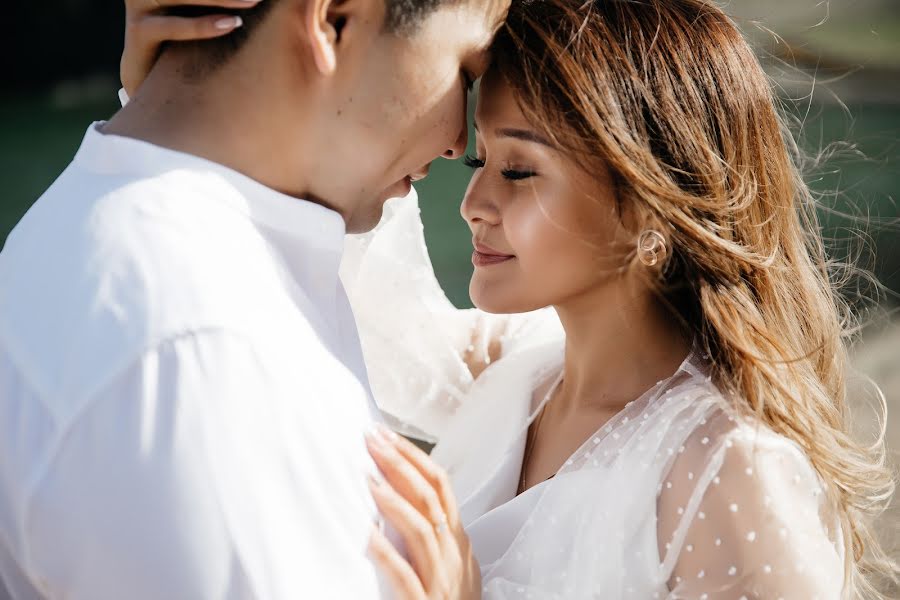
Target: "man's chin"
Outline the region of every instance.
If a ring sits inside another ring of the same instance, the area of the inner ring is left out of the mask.
[[[384,190],[379,198],[382,204],[390,199],[406,197],[412,191],[412,183],[410,177],[405,177]]]
[[[351,218],[347,225],[347,233],[354,234],[367,233],[374,229],[380,222],[383,216],[385,204],[390,200],[397,198],[403,198],[409,195],[412,190],[412,185],[411,180],[407,177],[385,189],[374,201],[372,205],[364,210],[360,209]]]
[[[379,224],[383,216],[385,202],[379,201],[373,206],[363,211],[357,211],[346,224],[346,232],[349,234],[362,234],[370,232]]]

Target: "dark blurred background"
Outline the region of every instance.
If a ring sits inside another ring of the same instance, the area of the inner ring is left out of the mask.
[[[900,214],[896,200],[900,173],[900,0],[846,0],[831,3],[818,0],[732,0],[726,7],[757,46],[785,100],[786,110],[803,121],[795,131],[811,158],[824,153],[831,158],[808,169],[808,180],[822,195],[822,206],[862,218],[850,219],[825,215],[826,233],[842,249],[850,239],[859,252],[858,240],[869,239],[861,258],[863,266],[872,269],[889,289],[900,294],[900,236],[896,221]],[[123,38],[124,8],[120,0],[44,0],[9,4],[6,31],[0,39],[0,54],[5,64],[0,91],[0,158],[5,186],[0,211],[0,245],[18,219],[70,160],[90,122],[107,118],[117,109],[118,64]],[[468,306],[466,283],[470,271],[466,231],[457,211],[469,173],[462,165],[438,161],[431,178],[419,186],[434,263],[453,301]],[[881,298],[887,303],[899,304],[890,293]]]
[[[808,156],[807,179],[821,197],[824,232],[837,259],[850,257],[874,273],[886,288],[879,293],[870,286],[861,292],[875,298],[881,308],[868,314],[869,326],[854,352],[859,369],[879,382],[894,410],[888,414],[892,448],[900,449],[900,323],[893,315],[900,303],[900,208],[900,0],[732,0],[725,5],[755,45],[784,102],[786,112],[796,121],[795,133]],[[121,0],[25,0],[4,6],[4,30],[0,43],[3,66],[0,93],[0,164],[3,186],[0,208],[0,245],[20,217],[69,162],[90,122],[108,118],[117,108],[118,64],[123,38],[124,9]],[[438,275],[452,300],[459,306],[469,306],[467,284],[471,269],[467,228],[457,214],[469,174],[461,164],[438,160],[429,179],[418,186],[431,253]],[[871,413],[860,406],[858,420],[863,431],[872,431]],[[896,532],[900,521],[897,511],[887,516],[885,532]]]

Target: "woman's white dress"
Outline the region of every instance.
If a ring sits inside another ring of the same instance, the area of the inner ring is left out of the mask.
[[[554,477],[516,497],[527,429],[544,402],[533,391],[560,375],[563,358],[563,333],[553,311],[503,317],[454,309],[437,283],[425,248],[417,202],[414,196],[389,202],[383,222],[374,232],[348,239],[343,278],[357,317],[376,400],[400,431],[437,442],[432,455],[450,474],[466,528],[482,570],[485,598],[554,598],[841,599],[844,576],[844,541],[833,509],[802,448],[754,421],[734,417],[727,401],[707,376],[708,358],[693,351],[672,376],[654,386],[584,442]],[[502,357],[474,380],[461,357],[476,329],[501,328],[504,333]]]

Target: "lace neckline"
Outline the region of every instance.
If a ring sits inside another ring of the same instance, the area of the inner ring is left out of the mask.
[[[568,467],[574,463],[575,458],[582,453],[586,444],[593,440],[598,440],[613,433],[616,428],[629,420],[625,415],[638,403],[645,403],[643,410],[647,409],[654,401],[662,395],[661,391],[669,387],[680,374],[685,373],[691,376],[706,376],[707,370],[705,364],[700,362],[700,358],[706,359],[705,355],[700,355],[698,340],[694,338],[689,351],[672,375],[659,381],[635,399],[627,403],[615,414],[584,440],[582,444],[571,454],[567,458],[554,473],[544,480],[522,491],[523,481],[523,474],[528,457],[528,440],[532,423],[539,418],[554,393],[564,379],[565,372],[562,368],[545,396],[532,413],[525,426],[526,444],[520,469],[519,485],[517,491],[517,497],[537,487],[545,484],[558,476]]]

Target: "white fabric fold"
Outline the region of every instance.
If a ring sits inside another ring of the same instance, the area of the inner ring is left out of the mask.
[[[521,315],[492,315],[476,309],[459,310],[448,300],[435,275],[426,245],[417,196],[414,190],[407,197],[390,200],[385,206],[384,215],[379,225],[370,233],[347,236],[340,273],[357,321],[374,396],[389,422],[401,433],[432,443],[440,438],[451,417],[465,401],[475,380],[464,358],[474,340],[486,345],[495,339],[502,343],[502,354],[506,355],[548,339],[562,339],[562,329],[552,309]],[[480,348],[477,354],[488,356],[486,349]]]

